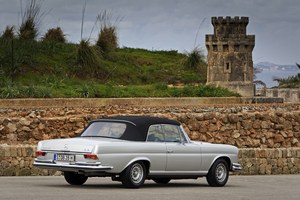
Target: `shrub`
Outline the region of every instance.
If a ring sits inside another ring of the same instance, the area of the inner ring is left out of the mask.
[[[102,55],[107,58],[108,58],[110,53],[115,50],[118,46],[117,27],[118,24],[122,19],[117,18],[115,22],[112,25],[111,20],[112,16],[112,12],[106,12],[106,9],[105,11],[100,13],[97,17],[97,22],[99,23],[100,27],[99,33],[98,35],[98,39],[96,43],[97,46],[100,47]]]
[[[6,26],[5,32],[4,30],[3,33],[1,36],[1,38],[3,38],[14,39],[15,37],[14,33],[15,27],[13,26]]]
[[[96,46],[91,46],[89,40],[85,39],[82,39],[76,51],[76,64],[80,65],[80,67],[88,73],[93,74],[93,69],[97,68],[97,66],[100,66],[100,61],[101,61],[99,48]]]
[[[58,28],[53,28],[48,30],[46,34],[42,37],[42,40],[56,40],[54,41],[65,43],[66,41],[65,35],[61,29],[60,27],[56,27]]]
[[[167,90],[168,89],[168,85],[164,83],[160,82],[154,84],[155,89],[160,90]]]
[[[32,40],[36,38],[39,34],[41,23],[43,19],[45,16],[45,12],[41,13],[40,14],[42,0],[32,0],[28,1],[25,7],[25,11],[23,14],[23,9],[21,4],[21,16],[22,20],[21,25],[19,29],[19,37],[22,39],[28,39]]]
[[[206,71],[206,67],[205,56],[203,53],[203,50],[198,47],[196,47],[190,52],[185,51],[184,53],[185,53],[187,57],[183,60],[183,64],[186,68],[193,69],[195,71]]]

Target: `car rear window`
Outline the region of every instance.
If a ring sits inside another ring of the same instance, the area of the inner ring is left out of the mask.
[[[126,129],[127,125],[123,123],[105,122],[93,122],[81,135],[81,137],[102,137],[115,138],[119,138],[122,136]]]

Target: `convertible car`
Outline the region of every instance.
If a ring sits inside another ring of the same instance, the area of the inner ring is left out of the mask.
[[[46,169],[50,169],[63,171],[65,179],[71,185],[83,185],[89,177],[111,177],[113,181],[120,181],[125,187],[132,188],[138,188],[143,185],[145,179],[151,179],[155,182],[161,184],[166,184],[172,179],[196,179],[199,177],[206,177],[207,181],[210,186],[224,186],[227,182],[229,175],[229,171],[240,171],[242,170],[238,161],[238,149],[234,146],[191,141],[188,137],[180,123],[173,120],[144,116],[115,116],[91,121],[85,129],[76,138],[64,139],[57,139],[41,141],[38,144],[34,166]]]

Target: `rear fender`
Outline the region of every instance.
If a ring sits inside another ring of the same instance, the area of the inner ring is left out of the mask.
[[[146,171],[147,169],[147,174],[148,174],[150,167],[151,163],[149,159],[145,157],[139,157],[135,158],[129,161],[126,165],[122,170],[123,171],[130,165],[133,163],[138,161],[147,162],[146,164],[145,162],[145,166],[147,167]]]

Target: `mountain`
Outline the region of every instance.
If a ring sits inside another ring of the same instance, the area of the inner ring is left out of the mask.
[[[295,71],[299,70],[299,69],[297,65],[279,65],[269,62],[260,62],[256,64],[254,64],[255,69],[256,68],[259,68],[265,71],[280,71],[278,70],[285,71]]]

